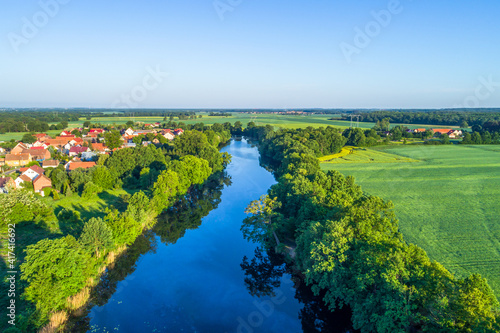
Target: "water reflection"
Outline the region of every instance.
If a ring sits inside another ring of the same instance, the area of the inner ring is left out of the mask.
[[[186,196],[181,199],[172,207],[158,217],[158,220],[153,230],[160,238],[162,243],[167,245],[174,244],[185,235],[186,230],[194,230],[200,226],[203,218],[209,214],[212,210],[216,209],[221,201],[223,187],[231,185],[231,179],[225,172],[221,172],[214,175],[205,183],[201,186],[193,188]]]
[[[245,255],[240,265],[245,275],[245,284],[250,294],[258,297],[269,296],[273,297],[276,296],[275,289],[280,288],[281,282],[284,274],[291,274],[294,284],[291,288],[295,293],[295,297],[303,306],[299,314],[303,332],[308,333],[337,333],[358,332],[352,329],[351,318],[352,314],[349,308],[342,309],[331,312],[321,299],[325,296],[323,292],[316,296],[314,295],[310,287],[305,284],[302,277],[295,272],[286,264],[282,255],[277,254],[273,251],[266,253],[259,247],[255,249],[255,257],[250,261]]]
[[[203,185],[192,188],[187,196],[178,201],[174,206],[159,216],[157,223],[152,231],[147,231],[136,239],[136,240],[113,264],[109,266],[107,271],[102,277],[99,283],[93,290],[91,296],[91,301],[87,308],[75,314],[77,317],[70,321],[67,330],[74,332],[86,332],[92,329],[89,315],[91,311],[102,311],[101,307],[108,303],[112,297],[117,295],[129,285],[125,278],[134,279],[133,273],[136,269],[139,258],[148,253],[156,253],[158,236],[163,244],[175,244],[177,240],[183,237],[186,231],[196,229],[201,225],[203,217],[207,216],[210,211],[216,208],[220,202],[223,188],[231,184],[231,179],[226,173],[220,172],[212,176]],[[159,306],[158,318],[164,317]],[[186,327],[185,322],[178,327]],[[120,288],[116,288],[120,282]],[[180,313],[175,316],[181,317]]]

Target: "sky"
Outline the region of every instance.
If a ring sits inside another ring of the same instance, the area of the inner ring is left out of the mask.
[[[98,0],[0,0],[0,107],[221,108],[417,108],[500,107],[500,2],[496,0],[471,1],[391,0],[354,1],[322,0],[309,1],[283,0],[166,0],[159,1]]]

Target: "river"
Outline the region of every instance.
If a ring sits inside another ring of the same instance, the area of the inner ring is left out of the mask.
[[[259,154],[257,148],[245,141],[234,140],[221,150],[232,154],[232,162],[227,168],[225,176],[215,180],[210,185],[192,193],[190,197],[160,217],[155,228],[139,238],[126,254],[115,263],[96,290],[91,307],[75,327],[74,331],[103,332],[277,332],[345,332],[348,328],[348,314],[330,314],[299,279],[292,277],[279,258],[270,257],[258,250],[257,245],[244,240],[240,229],[247,204],[264,194],[275,181],[272,175],[259,165]]]

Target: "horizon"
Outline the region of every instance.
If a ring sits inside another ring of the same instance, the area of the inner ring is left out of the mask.
[[[403,0],[307,3],[296,1],[230,1],[225,0],[184,2],[176,1],[142,4],[130,1],[103,3],[92,0],[84,3],[67,0],[34,0],[21,3],[5,3],[0,18],[1,74],[0,102],[5,108],[206,109],[405,109],[500,108],[500,70],[496,56],[500,50],[500,36],[496,33],[500,3],[490,0],[477,5],[463,0],[443,3]]]

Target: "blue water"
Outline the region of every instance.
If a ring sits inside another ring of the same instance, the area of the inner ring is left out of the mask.
[[[299,314],[303,306],[295,297],[295,291],[290,275],[285,273],[281,278],[281,286],[274,290],[275,296],[252,297],[244,283],[245,276],[240,265],[244,256],[253,258],[256,245],[243,239],[240,229],[246,206],[266,192],[275,181],[272,175],[259,165],[259,152],[245,141],[234,141],[222,150],[232,154],[232,162],[226,170],[233,183],[224,188],[218,206],[203,218],[199,227],[185,232],[184,236],[172,244],[165,245],[156,234],[153,239],[155,248],[140,256],[135,264],[133,272],[117,283],[115,292],[103,306],[94,306],[90,312],[90,332],[279,332],[303,332]]]

